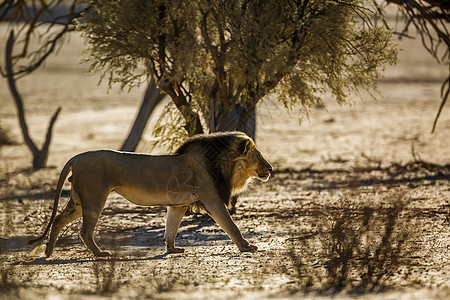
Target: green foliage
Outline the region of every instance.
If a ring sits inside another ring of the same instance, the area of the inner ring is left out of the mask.
[[[157,122],[160,126],[155,126],[152,133],[155,137],[156,136],[160,138],[155,142],[154,141],[153,147],[160,145],[165,146],[169,152],[173,152],[178,144],[179,145],[188,138],[187,132],[184,130],[179,130],[178,126],[183,127],[187,125],[181,114],[172,103],[169,103],[164,109]]]
[[[307,114],[310,107],[321,102],[321,95],[330,92],[339,103],[351,103],[354,95],[358,96],[361,88],[372,94],[376,89],[376,85],[385,64],[396,63],[397,49],[391,39],[391,31],[372,25],[370,18],[372,1],[352,0],[334,1],[295,1],[287,0],[253,1],[236,0],[224,1],[167,1],[125,0],[121,1],[99,0],[94,3],[91,11],[83,16],[83,23],[78,25],[89,44],[87,60],[91,63],[91,70],[100,70],[110,85],[118,83],[123,87],[133,88],[149,81],[149,77],[156,78],[158,85],[170,98],[184,120],[183,124],[162,124],[166,129],[156,130],[157,135],[170,135],[184,128],[187,135],[207,131],[223,131],[231,112],[238,103],[245,109],[237,129],[244,129],[248,121],[245,117],[252,113],[260,100],[271,94],[275,94],[283,105],[290,109],[298,108],[301,112]],[[176,126],[169,130],[167,126]]]

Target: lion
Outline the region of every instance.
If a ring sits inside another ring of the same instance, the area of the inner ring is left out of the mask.
[[[242,236],[241,232],[230,216],[228,208],[230,197],[243,190],[252,177],[267,182],[272,172],[272,166],[262,155],[251,138],[241,132],[226,132],[206,135],[198,135],[189,139],[180,146],[173,155],[153,155],[107,150],[92,151],[79,154],[70,159],[63,168],[58,181],[51,217],[47,227],[40,237],[29,241],[30,245],[45,238],[51,228],[49,240],[46,246],[45,255],[49,258],[53,251],[59,234],[65,226],[82,216],[82,226],[80,235],[85,245],[96,256],[110,256],[112,253],[100,249],[94,240],[94,230],[109,194],[114,191],[137,205],[167,205],[167,213],[164,239],[166,246],[166,253],[183,253],[185,249],[175,247],[175,238],[182,219],[188,207],[192,206],[209,214],[229,236],[241,252],[257,252],[257,246],[252,245]],[[70,200],[64,210],[56,217],[59,200],[64,182],[71,171],[71,175],[68,180],[71,184]]]

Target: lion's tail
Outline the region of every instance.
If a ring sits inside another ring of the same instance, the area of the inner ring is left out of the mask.
[[[57,186],[56,193],[54,200],[53,209],[51,217],[46,229],[45,230],[43,234],[39,237],[35,239],[30,240],[27,245],[31,245],[35,243],[40,241],[45,238],[53,223],[55,219],[58,207],[60,197],[64,183],[64,182],[72,168],[73,162],[75,157],[68,161],[61,172]]]

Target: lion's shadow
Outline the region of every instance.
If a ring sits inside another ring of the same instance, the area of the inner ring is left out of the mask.
[[[94,258],[87,248],[86,248],[77,233],[75,234],[63,237],[58,241],[56,251],[71,248],[72,252],[76,251],[73,258],[31,258],[15,263],[23,265],[71,264],[107,260],[111,260],[119,262],[134,261],[146,261],[162,259],[169,255],[165,254],[164,233],[165,228],[162,226],[140,226],[142,227],[126,228],[116,232],[100,231],[95,235],[100,247],[106,250],[113,250],[115,256],[107,258]],[[207,215],[189,215],[184,217],[179,229],[176,241],[177,246],[186,248],[188,253],[193,248],[200,246],[207,246],[228,245],[232,243],[227,234]],[[26,244],[33,236],[15,236],[6,239],[2,238],[0,250],[4,254],[11,253],[30,252],[35,248]],[[252,232],[252,236],[258,235],[258,232]],[[156,251],[158,254],[152,256]]]
[[[29,261],[17,262],[13,265],[59,265],[76,264],[98,262],[128,262],[145,261],[149,261],[163,259],[169,255],[165,253],[157,255],[148,257],[120,257],[116,256],[97,258],[98,257],[70,258],[58,258],[54,259],[42,258],[36,258]]]
[[[184,217],[179,228],[175,242],[180,247],[212,246],[217,244],[232,243],[230,238],[215,222],[209,215],[189,215]],[[126,246],[143,248],[154,247],[164,247],[164,234],[165,228],[162,226],[152,226],[154,227],[140,226],[127,231],[126,227],[122,232],[115,237],[115,241],[110,238],[105,244],[116,244]],[[106,237],[99,237],[98,240],[109,239]],[[258,235],[258,232],[252,232],[252,235]],[[242,229],[245,235],[245,228]],[[103,233],[105,235],[109,234]]]

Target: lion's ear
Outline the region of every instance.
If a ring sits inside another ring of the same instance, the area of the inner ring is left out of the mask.
[[[243,157],[244,156],[251,150],[252,144],[251,140],[247,139],[241,143],[240,148],[240,153]]]

